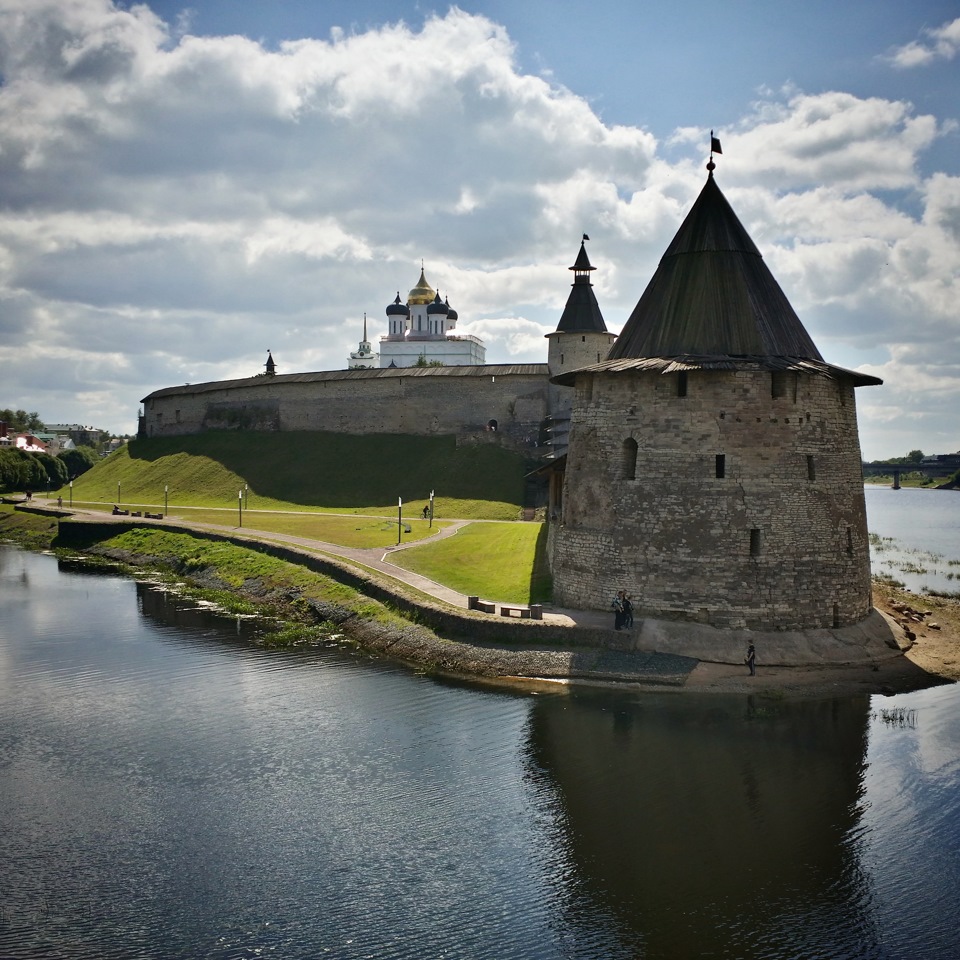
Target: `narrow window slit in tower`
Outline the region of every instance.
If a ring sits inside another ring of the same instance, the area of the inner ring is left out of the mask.
[[[677,388],[677,397],[687,397],[688,377],[686,370],[678,373]]]
[[[717,454],[715,458],[715,476],[719,479],[725,478],[725,454]]]
[[[750,555],[753,557],[759,556],[761,552],[761,529],[755,528],[750,530]]]
[[[814,455],[806,455],[808,480],[811,481],[816,481],[816,467]]]
[[[847,526],[846,531],[846,551],[848,555],[853,555],[853,545],[852,528],[849,526]]]
[[[840,611],[839,604],[834,603],[832,612],[833,616],[833,627],[838,629],[841,625],[840,620]]]
[[[623,473],[624,479],[631,480],[636,480],[636,468],[638,449],[638,445],[636,440],[632,438],[627,438],[623,443]]]

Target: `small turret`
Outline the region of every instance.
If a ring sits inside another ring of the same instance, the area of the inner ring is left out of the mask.
[[[268,376],[274,376],[276,372],[276,365],[272,357],[272,352],[268,349],[268,356],[265,365],[265,374]]]

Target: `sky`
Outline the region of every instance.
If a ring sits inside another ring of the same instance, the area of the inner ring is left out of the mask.
[[[386,330],[385,306],[425,274],[461,316],[456,330],[483,338],[489,362],[543,362],[572,280],[569,268],[586,232],[596,294],[609,330],[620,331],[705,180],[711,129],[722,143],[715,177],[828,363],[881,377],[885,385],[858,389],[861,447],[866,460],[960,449],[960,2],[719,0],[465,1],[458,6],[387,0],[152,0],[0,0],[0,406],[39,412],[41,419],[134,433],[140,399],[160,387],[255,375],[271,350],[279,373],[342,369],[362,336],[364,313],[373,345]]]

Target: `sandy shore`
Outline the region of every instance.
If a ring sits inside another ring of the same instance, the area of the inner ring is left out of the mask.
[[[882,585],[874,584],[874,606],[903,627],[910,645],[904,654],[877,665],[849,666],[768,667],[758,663],[756,677],[749,677],[745,666],[701,662],[689,676],[683,688],[690,691],[821,697],[836,695],[885,693],[894,694],[960,680],[960,601],[917,595]]]

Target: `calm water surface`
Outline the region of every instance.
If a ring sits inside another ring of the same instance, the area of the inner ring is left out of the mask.
[[[263,651],[249,643],[258,627],[194,607],[142,583],[62,569],[55,559],[0,545],[0,952],[3,958],[613,958],[955,958],[960,890],[960,690],[950,685],[900,697],[791,703],[749,698],[599,694],[528,696],[438,682],[334,646],[301,653]]]
[[[926,593],[934,591],[960,596],[960,491],[943,491],[908,488],[894,490],[890,487],[866,484],[865,489],[868,529],[872,535],[871,560],[874,574],[888,577],[901,582],[911,591]]]

